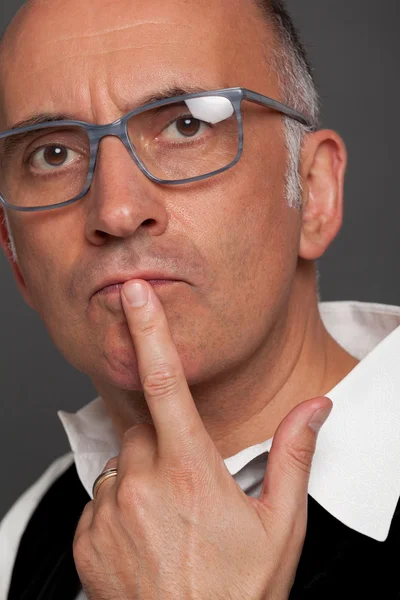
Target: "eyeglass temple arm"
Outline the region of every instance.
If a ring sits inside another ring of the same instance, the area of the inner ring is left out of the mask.
[[[284,114],[296,120],[302,124],[314,130],[316,129],[312,122],[307,118],[303,115],[297,111],[273,99],[263,95],[244,88],[243,89],[243,94],[244,98],[248,100],[264,106],[266,106]]]

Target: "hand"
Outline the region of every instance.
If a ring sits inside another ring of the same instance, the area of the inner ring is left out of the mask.
[[[74,557],[78,573],[89,600],[287,600],[293,583],[306,532],[308,479],[315,447],[317,427],[308,425],[313,415],[320,426],[332,408],[331,400],[322,397],[303,402],[289,413],[275,433],[261,494],[257,499],[246,496],[230,474],[205,428],[190,392],[162,305],[150,284],[141,282],[148,295],[148,303],[141,307],[131,307],[124,296],[130,284],[125,284],[121,296],[136,352],[142,384],[154,425],[139,425],[128,430],[124,436],[119,457],[111,460],[105,467],[118,467],[118,476],[105,481],[100,487],[95,500],[88,503],[79,522],[74,541]]]

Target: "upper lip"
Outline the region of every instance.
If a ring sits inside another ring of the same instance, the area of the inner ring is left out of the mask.
[[[115,275],[109,276],[98,283],[95,288],[92,295],[94,295],[102,289],[108,286],[116,285],[125,283],[125,282],[133,279],[152,280],[169,280],[184,281],[174,275],[161,272],[151,271],[147,271],[145,272],[137,272],[132,274],[126,275]]]

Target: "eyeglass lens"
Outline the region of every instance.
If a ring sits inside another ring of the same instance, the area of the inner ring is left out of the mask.
[[[235,160],[239,146],[239,128],[234,108],[230,100],[221,96],[205,96],[160,106],[137,114],[127,122],[127,133],[134,152],[151,175],[166,181],[184,180],[208,174],[228,166]],[[84,189],[88,178],[90,162],[90,141],[86,130],[79,126],[55,126],[35,130],[27,133],[12,135],[0,141],[0,193],[9,204],[20,207],[35,207],[52,205],[67,201],[79,195]]]

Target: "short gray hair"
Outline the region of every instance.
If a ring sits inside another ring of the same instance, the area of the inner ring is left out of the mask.
[[[283,0],[254,0],[262,14],[271,25],[276,38],[276,45],[271,55],[271,50],[269,46],[267,59],[277,75],[282,96],[282,101],[306,116],[312,122],[312,128],[307,127],[288,117],[284,117],[285,135],[285,140],[288,153],[288,165],[285,184],[286,199],[290,207],[300,208],[302,203],[302,187],[299,172],[300,153],[305,134],[319,127],[320,111],[320,104],[318,92],[314,80],[312,68],[303,43]]]

